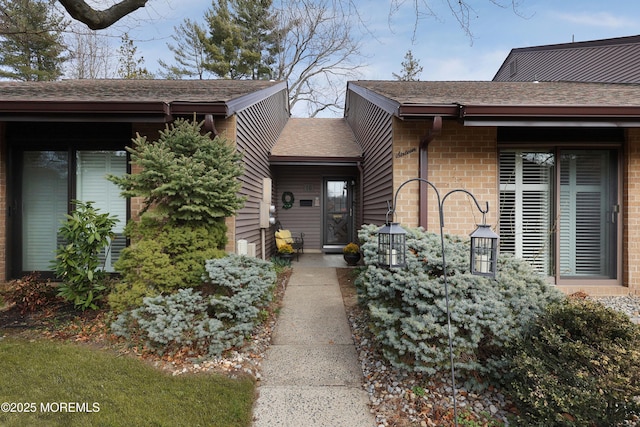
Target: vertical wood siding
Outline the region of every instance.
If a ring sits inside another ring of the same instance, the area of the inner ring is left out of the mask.
[[[235,224],[235,240],[243,239],[256,244],[256,257],[262,257],[261,238],[261,232],[259,226],[259,208],[262,197],[262,190],[263,177],[272,178],[268,157],[271,150],[288,119],[289,115],[287,105],[286,91],[281,91],[262,101],[238,113],[236,124],[236,143],[238,150],[242,152],[245,166],[244,174],[240,179],[242,183],[241,194],[246,197],[245,205],[237,214]],[[267,237],[271,234],[267,230]]]
[[[363,224],[383,224],[388,209],[387,201],[392,201],[393,193],[393,147],[392,116],[357,94],[351,92],[349,96],[348,115],[347,120],[364,152],[363,173]]]

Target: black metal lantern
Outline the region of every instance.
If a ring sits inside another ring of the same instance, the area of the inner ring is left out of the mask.
[[[378,237],[378,265],[387,268],[401,268],[406,266],[406,231],[397,223],[387,223],[379,229],[377,233]]]
[[[471,240],[471,253],[470,255],[471,273],[475,275],[490,277],[495,278],[497,270],[497,264],[499,236],[491,230],[490,226],[486,224],[480,224],[476,230],[470,234]]]

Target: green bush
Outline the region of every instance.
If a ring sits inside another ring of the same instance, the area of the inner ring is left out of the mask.
[[[272,298],[276,277],[270,263],[253,258],[231,255],[224,258],[206,261],[207,275],[205,280],[209,285],[207,295],[192,289],[181,289],[170,295],[144,298],[141,306],[133,310],[122,313],[112,325],[113,332],[134,342],[143,344],[150,350],[160,354],[173,353],[187,349],[193,355],[206,354],[210,356],[218,356],[227,349],[242,345],[245,339],[260,321],[260,313]]]
[[[96,303],[102,299],[107,288],[105,267],[100,265],[99,254],[104,248],[108,248],[111,240],[114,236],[112,229],[118,220],[108,214],[100,214],[97,209],[92,206],[92,202],[83,203],[74,199],[75,211],[65,219],[59,230],[59,234],[67,243],[56,250],[56,257],[53,263],[54,273],[62,282],[59,287],[59,295],[69,301],[73,302],[75,306],[84,310],[88,308],[97,309],[98,307]]]
[[[512,360],[511,373],[506,379],[507,392],[511,395],[520,413],[519,425],[542,426],[618,426],[632,414],[637,414],[640,409],[637,398],[640,394],[640,327],[632,323],[626,315],[588,300],[569,299],[561,303],[550,305],[544,313],[537,317],[524,334],[511,348],[509,354]]]
[[[109,296],[109,305],[116,312],[140,306],[144,297],[150,297],[174,292],[178,289],[199,286],[202,282],[202,277],[205,272],[205,260],[223,257],[226,253],[221,249],[226,243],[226,226],[222,221],[209,225],[194,226],[190,225],[177,225],[172,223],[160,224],[144,214],[139,223],[132,221],[127,225],[126,233],[133,243],[122,252],[114,267],[122,275],[121,280]]]
[[[392,271],[377,266],[377,226],[365,226],[358,232],[367,267],[356,283],[361,301],[367,307],[374,333],[382,348],[384,356],[395,366],[430,374],[445,373],[450,369],[448,346],[447,311],[443,275],[440,235],[417,229],[406,230],[407,268]],[[464,378],[469,386],[485,386],[487,379],[498,380],[507,366],[503,356],[503,348],[520,335],[522,329],[549,303],[563,299],[562,294],[551,286],[527,264],[510,256],[501,256],[499,260],[499,272],[496,280],[469,274],[469,242],[454,236],[445,236],[452,330],[456,369],[460,379]]]
[[[149,211],[161,222],[168,220],[179,224],[196,225],[216,223],[225,217],[231,216],[244,205],[245,198],[238,193],[242,185],[238,179],[243,173],[244,169],[241,155],[233,143],[221,136],[211,137],[210,133],[201,134],[201,123],[181,119],[177,119],[161,131],[157,141],[148,141],[146,137],[138,136],[134,141],[133,147],[127,147],[133,165],[141,166],[138,173],[121,176],[109,176],[109,179],[121,188],[125,197],[143,197],[143,212]]]

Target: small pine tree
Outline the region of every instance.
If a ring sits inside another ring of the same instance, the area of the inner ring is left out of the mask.
[[[419,60],[414,58],[411,50],[407,50],[409,51],[405,55],[404,60],[401,64],[403,68],[401,74],[392,73],[395,79],[401,81],[419,81],[420,75],[424,68],[419,64]]]
[[[244,200],[238,193],[242,184],[237,178],[243,174],[243,166],[240,153],[222,137],[210,138],[210,134],[201,134],[201,124],[179,119],[161,132],[158,140],[150,143],[147,138],[139,135],[134,140],[134,148],[128,147],[127,151],[131,154],[131,163],[143,169],[138,173],[121,176],[110,176],[109,179],[121,188],[123,197],[144,197],[143,213],[150,209],[159,222],[172,222],[179,225],[189,225],[194,226],[214,224],[233,214],[243,206]]]

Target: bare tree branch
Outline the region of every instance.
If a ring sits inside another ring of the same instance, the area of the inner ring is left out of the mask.
[[[125,16],[140,8],[145,6],[148,0],[123,0],[104,10],[98,10],[94,9],[82,0],[58,0],[59,2],[73,18],[87,25],[89,28],[94,30],[107,28]]]
[[[346,8],[337,8],[332,0],[288,0],[282,2],[278,15],[282,29],[280,35],[276,79],[288,81],[291,110],[298,104],[305,105],[311,118],[320,112],[330,110],[335,112],[343,107],[339,104],[344,92],[345,81],[356,76],[359,68],[363,67],[360,41],[352,33],[352,17]]]

